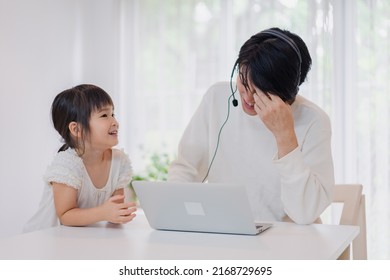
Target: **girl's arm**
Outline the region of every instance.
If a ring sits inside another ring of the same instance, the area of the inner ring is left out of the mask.
[[[112,196],[120,195],[123,196],[123,199],[119,200],[116,201],[123,203],[125,199],[124,190],[122,187],[121,189],[119,189],[115,190]]]
[[[114,195],[101,205],[96,207],[83,209],[77,207],[77,190],[64,184],[52,182],[54,201],[57,215],[60,220],[61,224],[69,226],[83,226],[95,223],[101,221],[109,221],[109,222],[122,224],[131,221],[135,216],[135,203],[124,203],[123,189],[121,195],[118,189],[114,194]]]

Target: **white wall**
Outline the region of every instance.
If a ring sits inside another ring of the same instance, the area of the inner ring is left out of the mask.
[[[0,127],[1,131],[0,142],[0,238],[20,233],[23,225],[36,209],[40,198],[43,185],[42,176],[47,166],[61,144],[59,136],[52,126],[50,115],[50,106],[55,95],[65,89],[81,83],[92,83],[103,87],[116,101],[118,94],[118,56],[116,55],[118,47],[119,21],[118,17],[120,1],[88,0],[0,0]]]

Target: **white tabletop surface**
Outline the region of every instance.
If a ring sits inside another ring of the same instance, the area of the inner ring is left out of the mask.
[[[222,260],[231,259],[274,259],[336,259],[359,233],[359,227],[353,226],[324,225],[316,224],[303,226],[290,223],[276,223],[268,230],[257,236],[165,231],[158,231],[151,228],[142,212],[139,212],[137,217],[131,222],[125,225],[116,225],[105,222],[86,227],[70,227],[62,226],[25,234],[0,239],[0,259],[6,260],[19,259],[59,259],[64,260],[71,259],[111,259],[115,260],[128,259],[144,260],[149,259],[166,259],[170,260],[179,259],[189,260],[194,259],[218,259]]]

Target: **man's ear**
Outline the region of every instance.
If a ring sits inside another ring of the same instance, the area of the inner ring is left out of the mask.
[[[76,137],[80,137],[81,135],[81,130],[80,125],[76,122],[71,122],[68,127],[70,132],[72,136]]]

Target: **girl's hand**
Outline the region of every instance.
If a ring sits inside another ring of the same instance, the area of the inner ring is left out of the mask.
[[[278,157],[280,158],[292,151],[299,145],[295,134],[294,125],[293,113],[290,105],[286,103],[278,96],[262,92],[262,91],[256,88],[256,91],[254,95],[255,104],[254,109],[264,124],[271,132],[274,136],[276,140],[278,148]]]
[[[108,221],[112,223],[120,224],[124,224],[129,222],[136,216],[135,212],[136,210],[136,206],[134,202],[126,203],[122,202],[124,198],[124,195],[114,195],[107,200],[101,207],[103,214],[104,220]]]

